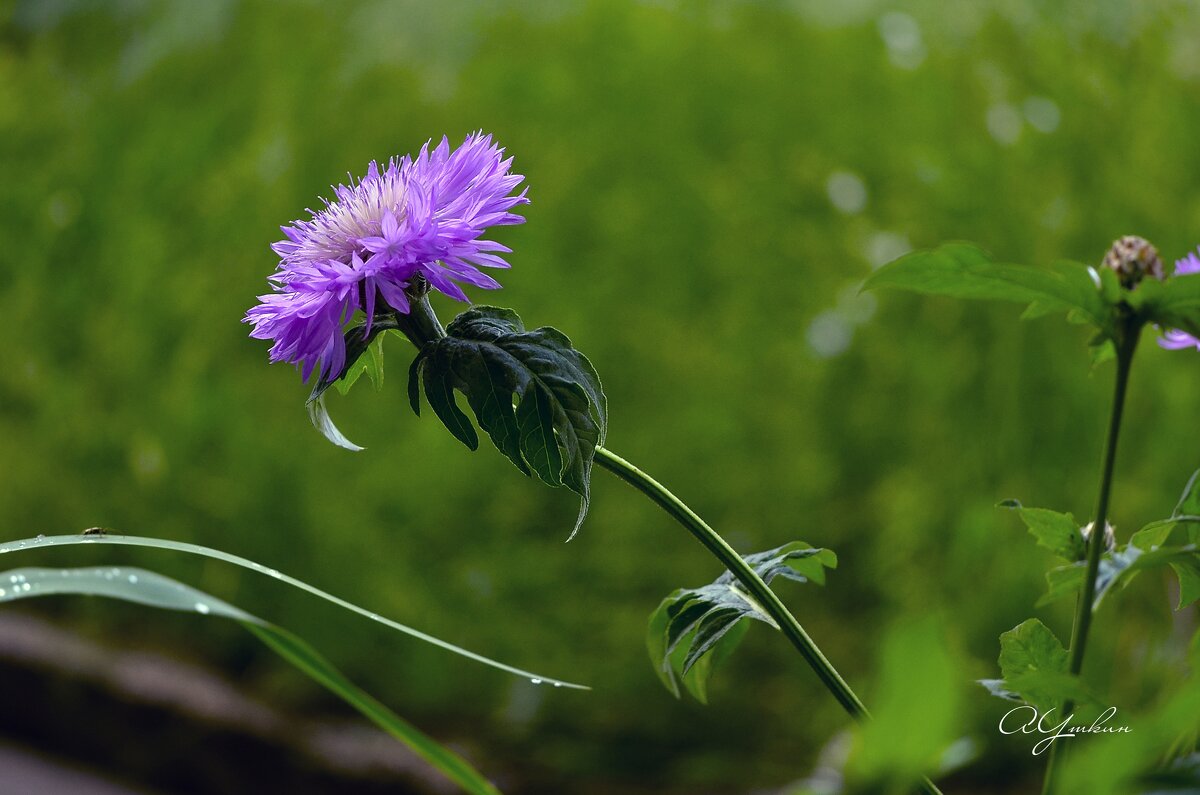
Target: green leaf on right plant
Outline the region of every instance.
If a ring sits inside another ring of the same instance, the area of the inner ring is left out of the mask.
[[[1086,545],[1078,524],[1073,515],[1040,508],[1025,508],[1017,500],[1005,500],[999,505],[1015,510],[1039,545],[1065,560],[1070,561],[1082,560],[1086,553]]]
[[[875,271],[864,283],[864,289],[890,288],[958,298],[1002,300],[1028,304],[1024,317],[1030,318],[1056,312],[1066,312],[1071,320],[1089,323],[1106,334],[1111,330],[1113,320],[1112,299],[1121,295],[1118,287],[1115,297],[1105,287],[1103,280],[1098,285],[1086,265],[1070,262],[1059,262],[1047,268],[995,262],[985,251],[970,243],[956,242],[942,245],[936,249],[909,253]]]
[[[1200,599],[1200,470],[1189,479],[1171,517],[1148,524],[1136,532],[1128,543],[1101,556],[1097,577],[1093,610],[1098,609],[1105,596],[1115,588],[1124,588],[1141,572],[1168,566],[1175,573],[1179,584],[1179,598],[1176,609],[1181,609]],[[1079,562],[1053,569],[1047,573],[1048,591],[1038,602],[1039,607],[1077,594],[1082,588],[1086,571],[1084,563]]]
[[[985,680],[981,682],[993,694],[1010,700],[1017,698],[1041,710],[1047,710],[1061,706],[1063,702],[1070,700],[1078,704],[1089,704],[1096,701],[1078,677],[1068,674],[1068,652],[1052,631],[1037,619],[1030,619],[999,636],[1001,649],[998,661],[1003,680]]]
[[[1164,281],[1146,280],[1128,295],[1128,303],[1148,322],[1153,323],[1165,329],[1179,329],[1195,336],[1200,336],[1200,274],[1173,275]]]
[[[741,621],[748,618],[764,622],[778,629],[776,623],[754,599],[742,590],[732,573],[725,571],[713,583],[698,588],[677,590],[663,600],[648,621],[647,648],[654,667],[665,687],[678,698],[680,694],[679,682],[702,704],[707,701],[707,682],[716,666],[734,649],[749,625]],[[795,581],[825,584],[825,569],[837,568],[836,553],[796,541],[769,551],[742,556],[745,560],[768,585],[777,577]]]

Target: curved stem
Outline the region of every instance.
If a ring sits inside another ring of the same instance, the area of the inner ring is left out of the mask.
[[[658,482],[629,462],[603,447],[597,447],[594,461],[644,494],[684,527],[724,565],[747,591],[775,621],[783,633],[809,664],[825,686],[852,717],[863,722],[870,717],[866,707],[779,598],[753,569],[725,540],[682,501]],[[940,791],[929,779],[923,779],[919,788],[928,795],[940,795]]]
[[[1078,676],[1082,669],[1093,611],[1099,565],[1105,542],[1110,496],[1119,434],[1131,367],[1141,328],[1136,320],[1126,319],[1119,326],[1116,343],[1117,353],[1113,401],[1102,460],[1098,495],[1091,532],[1088,540],[1085,578],[1073,624],[1069,652],[1069,674]],[[1043,786],[1043,795],[1050,795],[1054,790],[1055,778],[1061,759],[1058,743],[1053,743],[1049,754]],[[1074,707],[1073,701],[1066,701],[1060,715],[1069,717]]]

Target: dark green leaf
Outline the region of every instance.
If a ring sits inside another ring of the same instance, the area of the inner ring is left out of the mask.
[[[997,263],[978,247],[967,243],[950,243],[933,250],[910,253],[880,268],[865,281],[864,289],[889,288],[961,298],[1005,300],[1028,304],[1027,315],[1035,317],[1052,312],[1065,311],[1105,331],[1110,325],[1110,308],[1085,266],[1075,263],[1063,262],[1047,268]]]
[[[1068,561],[1082,560],[1086,553],[1086,546],[1078,524],[1072,515],[1039,508],[1025,508],[1014,500],[1007,500],[1000,505],[1015,509],[1039,545]]]
[[[472,450],[479,443],[467,417],[454,403],[454,391],[463,392],[478,422],[496,447],[525,474],[533,473],[550,486],[565,486],[581,496],[581,508],[572,536],[585,519],[590,499],[590,478],[596,445],[603,443],[607,424],[607,404],[598,376],[589,361],[573,347],[568,337],[549,327],[526,331],[519,317],[511,310],[492,307],[475,307],[459,315],[446,329],[447,335],[425,349],[423,361],[410,369],[410,399],[417,410],[420,400],[413,400],[418,379],[423,381],[427,399],[445,425]]]
[[[435,413],[451,433],[471,450],[478,449],[478,437],[468,417],[457,405],[454,393],[454,375],[449,364],[450,352],[444,347],[431,347],[426,350],[425,363],[419,373],[423,378],[426,397]]]
[[[680,678],[695,697],[704,702],[707,681],[716,665],[733,649],[748,626],[741,619],[752,618],[778,628],[774,621],[752,597],[745,593],[729,571],[725,571],[711,584],[697,588],[677,590],[667,597],[651,615],[648,626],[647,648],[657,673],[669,691],[678,697]],[[793,542],[773,550],[749,555],[743,557],[767,584],[779,577],[800,582],[825,583],[825,568],[837,568],[836,555],[830,550],[813,548],[802,542]]]
[[[221,600],[154,572],[138,568],[95,567],[70,569],[23,568],[2,572],[0,579],[11,585],[0,589],[0,602],[52,595],[74,594],[107,597],[159,608],[222,617],[236,621],[294,666],[337,696],[426,761],[465,791],[477,795],[499,795],[499,791],[463,758],[426,735],[355,685],[302,639],[286,631]]]

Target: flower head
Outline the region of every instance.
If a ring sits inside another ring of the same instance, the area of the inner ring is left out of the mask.
[[[1127,288],[1132,288],[1148,275],[1161,281],[1165,277],[1162,261],[1157,250],[1149,241],[1137,236],[1127,235],[1115,241],[1105,256],[1102,264],[1116,273],[1122,285]]]
[[[1165,331],[1158,341],[1160,346],[1167,349],[1178,349],[1195,348],[1200,349],[1200,340],[1186,332],[1176,329],[1170,329]],[[1184,258],[1175,262],[1175,276],[1200,273],[1200,259],[1195,252],[1189,252]]]
[[[416,157],[391,158],[384,169],[372,161],[363,180],[333,187],[335,198],[310,217],[281,228],[286,238],[271,246],[281,260],[270,281],[274,290],[248,311],[244,320],[254,326],[251,337],[273,340],[269,359],[298,364],[306,381],[319,364],[320,377],[336,376],[345,364],[344,327],[358,310],[365,312],[368,333],[377,310],[409,313],[411,294],[427,285],[457,300],[468,301],[460,283],[493,290],[502,286],[478,268],[509,268],[501,255],[511,250],[497,242],[481,239],[489,227],[522,223],[525,219],[511,210],[528,202],[524,192],[513,193],[524,177],[510,172],[511,161],[487,134],[474,133],[452,152],[446,137],[431,150],[428,142]]]

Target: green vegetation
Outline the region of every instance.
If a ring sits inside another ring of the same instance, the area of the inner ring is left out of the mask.
[[[645,654],[646,620],[667,593],[712,582],[722,572],[669,519],[604,472],[594,476],[588,520],[569,545],[579,497],[527,478],[490,450],[470,455],[430,415],[415,418],[407,404],[405,343],[389,338],[386,383],[325,398],[341,429],[366,451],[338,450],[308,425],[297,373],[275,365],[239,321],[276,261],[266,245],[331,183],[375,160],[484,127],[506,145],[531,188],[526,224],[496,234],[515,251],[502,294],[471,292],[479,302],[518,307],[527,325],[562,328],[602,375],[610,404],[608,445],[658,477],[744,553],[802,540],[839,556],[823,587],[780,588],[782,597],[877,718],[849,743],[851,774],[868,777],[971,736],[977,759],[940,782],[948,792],[1028,792],[1038,787],[1045,760],[995,728],[1006,706],[969,681],[997,674],[997,635],[1027,621],[1053,559],[1010,512],[989,507],[1007,496],[1088,516],[1109,407],[1112,363],[1091,371],[1088,330],[1048,318],[1016,324],[1017,307],[857,291],[874,265],[951,238],[976,241],[1003,263],[1097,262],[1117,235],[1136,232],[1157,243],[1168,263],[1199,243],[1200,12],[1188,4],[696,3],[478,4],[250,2],[61,2],[0,3],[0,329],[7,349],[0,375],[0,540],[78,532],[92,525],[202,544],[249,557],[417,628],[509,663],[594,687],[592,692],[537,687],[342,615],[336,607],[222,563],[106,546],[25,552],[17,566],[146,566],[303,636],[351,680],[435,738],[468,737],[474,766],[520,783],[513,792],[666,793],[779,791],[810,773],[824,744],[850,721],[776,633],[752,631],[707,684],[707,706],[666,694]],[[1187,727],[1196,699],[1157,703],[1186,670],[1184,645],[1161,605],[1176,580],[1168,568],[1139,575],[1096,616],[1085,670],[1134,727],[1134,734],[1095,740],[1094,759],[1151,759],[1158,750],[1135,716],[1156,709],[1173,728]],[[1146,332],[1126,410],[1110,515],[1123,545],[1143,518],[1165,515],[1200,460],[1194,440],[1200,353],[1159,351]],[[28,604],[80,632],[197,655],[295,710],[349,712],[235,627],[112,603],[65,599]],[[1037,609],[1052,638],[1067,638],[1074,599]],[[444,321],[461,308],[434,298]]]

